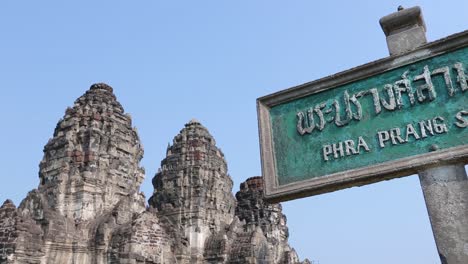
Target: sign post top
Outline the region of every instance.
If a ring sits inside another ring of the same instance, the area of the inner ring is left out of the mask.
[[[406,9],[402,9],[396,12],[386,16],[380,19],[380,24],[385,34],[390,55],[394,55],[412,50],[419,46],[423,45],[427,42],[425,32],[427,31],[420,7],[413,7]]]

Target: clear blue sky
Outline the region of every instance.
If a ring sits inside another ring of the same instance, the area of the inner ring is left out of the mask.
[[[468,29],[468,1],[252,1],[69,1],[5,1],[0,2],[0,123],[1,167],[0,202],[10,197],[18,205],[28,192],[38,185],[38,168],[43,148],[66,109],[95,82],[105,82],[112,86],[119,100],[132,116],[145,148],[143,163],[147,174],[141,189],[149,197],[152,192],[151,180],[165,154],[167,144],[191,118],[197,118],[209,129],[226,156],[230,174],[235,182],[234,193],[246,178],[261,174],[255,100],[261,96],[338,72],[388,55],[385,38],[377,20],[383,16],[395,11],[398,5],[422,7],[428,30],[428,40],[434,40]],[[440,263],[435,246],[418,178],[412,176],[405,178],[283,203],[290,230],[290,242],[302,258],[318,260],[320,264],[391,264]]]

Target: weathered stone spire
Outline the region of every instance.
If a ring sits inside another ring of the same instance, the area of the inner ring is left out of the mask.
[[[235,214],[241,221],[245,221],[247,229],[254,230],[260,228],[267,241],[268,253],[271,262],[276,263],[299,263],[299,259],[295,251],[289,246],[288,241],[289,234],[286,222],[286,217],[282,212],[282,206],[278,203],[272,203],[266,202],[263,198],[263,193],[264,183],[262,177],[257,176],[249,178],[244,182],[240,184],[240,190],[236,193],[237,205]],[[241,246],[238,244],[233,247]]]
[[[286,217],[282,213],[281,205],[276,203],[269,203],[263,200],[263,179],[260,177],[252,177],[241,183],[239,192],[236,193],[237,205],[234,219],[229,227],[209,237],[207,240],[205,248],[205,263],[227,263],[231,264],[252,263],[300,264],[310,264],[309,260],[300,261],[297,254],[294,249],[289,246],[288,241],[288,229],[286,225]]]
[[[173,145],[167,148],[167,156],[161,163],[161,169],[153,179],[154,194],[149,201],[150,205],[158,210],[158,215],[168,220],[173,224],[181,228],[188,241],[189,247],[189,253],[192,263],[201,262],[206,238],[231,223],[234,214],[235,200],[232,194],[232,181],[227,172],[227,165],[222,152],[216,145],[215,141],[208,131],[199,121],[192,119],[173,140]]]
[[[85,94],[77,99],[73,107],[67,109],[64,118],[59,121],[53,136],[44,148],[44,157],[40,165],[40,184],[38,189],[32,190],[16,209],[8,199],[0,209],[0,263],[32,264],[51,263],[72,263],[76,264],[101,263],[134,263],[135,261],[147,263],[175,263],[172,252],[173,238],[160,223],[156,214],[145,209],[144,194],[137,192],[144,176],[143,169],[138,165],[143,153],[136,130],[131,126],[131,120],[117,100],[111,87],[105,84],[94,84]]]
[[[64,117],[58,122],[53,136],[44,148],[44,157],[40,164],[39,176],[41,180],[39,188],[40,193],[46,194],[48,205],[65,216],[73,218],[77,221],[88,220],[94,218],[98,212],[106,211],[113,207],[121,197],[138,191],[140,185],[144,178],[144,170],[138,165],[144,153],[136,130],[132,128],[132,122],[130,116],[124,113],[124,109],[116,99],[111,87],[102,83],[98,83],[91,86],[87,92],[76,100],[73,107],[67,109]]]

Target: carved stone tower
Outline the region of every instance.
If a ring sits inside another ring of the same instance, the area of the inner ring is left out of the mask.
[[[123,197],[129,194],[138,192],[139,187],[144,178],[144,171],[139,165],[143,152],[136,130],[132,128],[130,116],[126,114],[114,95],[111,87],[105,84],[94,84],[85,94],[77,99],[73,107],[67,109],[64,117],[58,123],[53,136],[44,148],[44,157],[40,164],[39,176],[41,180],[38,191],[46,195],[48,205],[66,217],[74,218],[77,222],[94,218],[97,213],[111,209]]]
[[[245,222],[248,229],[253,230],[258,227],[263,233],[268,243],[268,249],[267,251],[271,258],[270,262],[277,263],[292,263],[299,262],[297,255],[293,249],[289,247],[288,242],[289,233],[286,223],[286,217],[282,212],[282,206],[278,203],[268,203],[263,198],[263,192],[264,184],[262,176],[248,178],[244,183],[241,183],[239,192],[236,193],[236,196],[238,204],[236,208],[236,215],[240,220]]]
[[[105,84],[94,84],[85,94],[77,99],[73,107],[66,110],[65,115],[58,123],[53,136],[44,148],[44,157],[40,164],[40,183],[38,189],[32,190],[16,209],[11,201],[6,201],[0,208],[0,263],[30,264],[67,263],[73,264],[134,263],[137,259],[149,263],[174,263],[171,250],[173,240],[154,213],[146,210],[144,195],[138,191],[144,176],[144,171],[139,165],[143,152],[136,130],[132,128],[131,117],[127,115],[113,93],[112,88]]]
[[[208,236],[219,231],[231,223],[234,215],[235,205],[235,200],[231,192],[233,183],[227,172],[227,165],[222,152],[216,145],[215,141],[206,128],[195,120],[191,120],[173,140],[173,145],[167,147],[167,156],[161,163],[161,169],[153,179],[154,194],[149,201],[150,205],[158,210],[158,216],[168,220],[175,226],[179,227],[188,240],[188,252],[178,252],[180,261],[190,263],[202,262],[205,243]]]

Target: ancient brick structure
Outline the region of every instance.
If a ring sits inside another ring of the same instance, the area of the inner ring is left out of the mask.
[[[157,208],[160,217],[181,228],[182,232],[188,240],[188,252],[176,252],[190,263],[203,262],[204,244],[207,236],[219,231],[232,222],[235,208],[235,200],[232,194],[232,187],[233,183],[227,172],[227,165],[222,152],[216,147],[214,138],[209,133],[197,120],[191,120],[173,140],[173,145],[167,147],[167,156],[161,163],[161,169],[153,179],[154,195],[149,199],[150,206]]]
[[[44,149],[44,157],[41,162],[39,174],[41,181],[38,190],[47,197],[46,202],[50,207],[66,217],[72,218],[77,222],[92,219],[100,212],[110,210],[121,198],[137,192],[144,177],[144,171],[139,166],[139,162],[143,155],[143,151],[136,130],[132,129],[130,116],[126,114],[114,95],[111,87],[104,84],[96,84],[82,96],[76,100],[73,108],[68,108],[63,119],[58,122],[53,138],[47,143]]]
[[[252,229],[259,227],[265,236],[267,242],[269,255],[272,259],[271,263],[283,263],[289,261],[294,263],[298,261],[297,256],[293,249],[290,248],[287,240],[289,235],[287,226],[286,225],[286,216],[282,214],[282,208],[280,204],[273,204],[263,201],[263,179],[260,177],[253,177],[248,179],[240,185],[240,190],[236,194],[238,204],[236,208],[236,216],[241,220],[245,221],[248,226]]]
[[[44,157],[40,164],[40,183],[37,189],[31,191],[17,208],[9,199],[0,208],[0,263],[26,263],[30,264],[69,263],[77,264],[94,263],[256,263],[300,263],[296,254],[287,243],[288,234],[285,217],[279,204],[269,204],[262,200],[263,181],[258,177],[251,178],[241,185],[241,190],[236,194],[237,202],[232,193],[232,181],[227,172],[227,165],[223,154],[208,131],[196,120],[190,121],[167,149],[167,157],[161,162],[161,168],[153,180],[155,191],[146,208],[144,195],[138,191],[144,178],[144,170],[138,165],[144,153],[136,131],[132,126],[131,120],[116,99],[111,87],[105,84],[95,84],[67,110],[64,117],[58,123],[53,136],[44,148]]]

